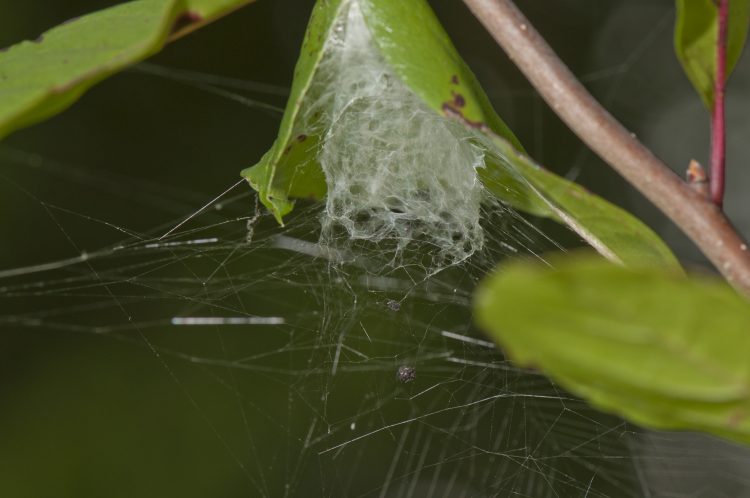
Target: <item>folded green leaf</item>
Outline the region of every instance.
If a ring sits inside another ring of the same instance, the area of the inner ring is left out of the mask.
[[[36,41],[26,41],[10,47],[0,53],[0,139],[17,129],[34,124],[62,111],[74,102],[90,87],[105,78],[159,51],[165,43],[189,32],[254,0],[137,0],[84,16],[54,28],[43,34]]]
[[[332,0],[317,2],[310,20],[295,72],[291,93],[275,144],[256,166],[243,170],[242,174],[259,193],[262,201],[274,214],[280,223],[293,207],[290,197],[311,197],[319,199],[325,195],[325,179],[321,174],[308,189],[294,172],[299,163],[285,157],[300,147],[306,151],[309,158],[308,165],[315,164],[315,149],[296,139],[301,136],[309,137],[316,123],[305,123],[301,116],[302,109],[315,104],[314,80],[319,77],[319,67],[326,51],[326,44],[333,36],[334,26],[342,21],[352,3],[358,3],[377,46],[395,74],[415,93],[437,113],[448,112],[461,115],[465,122],[491,126],[494,131],[508,139],[520,150],[520,143],[491,107],[488,99],[468,67],[460,57],[429,7],[424,0],[417,0],[405,3],[395,0]],[[539,202],[539,211],[548,211]]]
[[[712,109],[717,62],[718,18],[718,9],[714,0],[676,0],[677,15],[674,39],[676,53],[688,77],[708,109]],[[750,0],[730,0],[729,5],[729,18],[727,48],[727,77],[732,72],[744,48],[750,22]]]
[[[333,0],[318,2],[313,12],[297,66],[291,94],[276,142],[256,166],[245,170],[241,173],[259,193],[261,201],[274,213],[280,223],[293,207],[293,198],[301,197],[322,199],[327,191],[326,178],[321,169],[318,145],[327,141],[324,120],[329,109],[321,108],[322,94],[335,93],[328,70],[320,70],[331,47],[341,43],[337,38],[340,31],[345,31],[349,9],[355,6],[360,10],[371,36],[373,47],[385,66],[420,102],[427,112],[433,112],[461,125],[464,131],[459,141],[470,141],[483,150],[486,163],[476,171],[489,191],[502,201],[525,212],[554,219],[569,226],[606,257],[625,264],[651,264],[678,267],[676,260],[664,243],[648,228],[632,216],[582,188],[538,167],[524,155],[520,143],[490,105],[489,100],[470,70],[458,54],[425,0]],[[372,122],[397,120],[395,114],[371,115]],[[361,164],[361,168],[373,168],[377,165]],[[359,59],[346,64],[360,64]]]
[[[538,215],[546,216],[568,226],[598,252],[611,261],[631,267],[647,266],[668,268],[678,272],[682,271],[679,263],[669,248],[651,229],[626,211],[610,203],[575,183],[560,177],[536,164],[524,154],[515,150],[511,143],[491,133],[491,149],[499,160],[506,162],[510,167],[499,167],[496,161],[488,160],[486,168],[479,172],[483,182],[488,189],[518,209]],[[547,211],[540,211],[538,205],[524,205],[523,200],[502,195],[507,191],[507,173],[509,169],[517,172],[526,184],[528,190],[537,193],[534,199],[541,199],[545,204]]]
[[[616,413],[643,425],[657,428],[698,430],[750,444],[750,305],[721,280],[705,277],[688,279],[680,275],[649,269],[632,270],[613,265],[591,255],[580,255],[551,258],[552,268],[528,261],[513,262],[484,281],[475,295],[476,320],[519,365],[539,368],[569,390],[605,410]]]

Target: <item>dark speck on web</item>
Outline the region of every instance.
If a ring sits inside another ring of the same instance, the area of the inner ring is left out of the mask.
[[[400,382],[405,384],[414,381],[416,377],[416,372],[415,368],[410,366],[403,365],[398,368],[397,374],[397,378]]]
[[[399,311],[401,306],[401,305],[398,301],[392,300],[387,300],[386,305],[390,310],[395,311]]]

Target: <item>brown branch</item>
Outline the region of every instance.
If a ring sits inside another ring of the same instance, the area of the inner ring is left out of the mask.
[[[561,119],[598,155],[641,192],[674,222],[701,250],[734,287],[746,295],[750,295],[750,255],[746,244],[717,206],[693,190],[629,132],[590,95],[511,0],[463,0],[466,4]]]

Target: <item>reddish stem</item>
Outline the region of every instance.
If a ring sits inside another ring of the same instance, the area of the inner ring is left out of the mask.
[[[697,192],[660,160],[600,105],[575,77],[511,0],[464,0],[518,67],[527,77],[558,116],[595,152],[637,188],[683,230],[736,288],[750,298],[750,248],[716,205],[703,195]]]
[[[725,183],[725,162],[726,138],[725,115],[725,94],[728,18],[729,0],[719,0],[718,33],[716,59],[716,77],[714,87],[714,97],[711,127],[710,188],[712,201],[721,209],[723,202]]]

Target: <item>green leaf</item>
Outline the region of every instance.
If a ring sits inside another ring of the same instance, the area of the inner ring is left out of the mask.
[[[444,113],[444,108],[453,110],[457,95],[464,103],[463,108],[451,112],[459,112],[468,122],[489,123],[496,132],[504,136],[520,149],[520,143],[491,107],[488,99],[468,67],[460,57],[429,7],[424,0],[417,0],[406,3],[392,0],[359,0],[365,19],[382,54],[405,84],[437,112]],[[325,179],[314,156],[314,148],[297,140],[298,136],[312,136],[300,123],[300,111],[315,96],[310,94],[313,81],[325,51],[325,45],[337,20],[344,14],[351,0],[319,0],[314,8],[295,71],[291,93],[275,144],[256,166],[243,170],[242,174],[259,194],[262,201],[283,225],[284,216],[292,210],[294,197],[324,198],[326,190]],[[301,162],[290,158],[299,149],[306,151],[306,160]],[[296,170],[299,164],[305,164],[307,182],[302,181]],[[541,203],[538,210],[548,212]],[[526,204],[533,204],[533,200],[525,199]]]
[[[713,0],[676,0],[677,14],[674,41],[676,53],[688,77],[709,110],[713,108],[713,96],[717,62],[716,58],[718,33],[718,8]],[[729,7],[727,53],[727,77],[730,75],[740,57],[744,47],[750,23],[750,0],[730,0]]]
[[[652,264],[679,267],[677,261],[663,242],[648,228],[632,216],[582,188],[538,167],[525,156],[520,143],[491,106],[489,100],[471,71],[455,50],[449,38],[424,0],[405,2],[398,0],[319,0],[312,15],[296,69],[291,93],[275,144],[256,166],[243,170],[242,174],[258,192],[261,200],[280,222],[292,210],[294,197],[322,199],[326,192],[326,181],[316,157],[316,144],[320,139],[302,118],[304,109],[314,104],[316,78],[325,78],[318,71],[334,27],[352,2],[357,1],[370,32],[376,49],[399,80],[429,108],[440,115],[457,120],[474,133],[476,144],[487,152],[486,167],[479,170],[480,177],[491,192],[504,202],[527,213],[551,218],[569,226],[607,257],[625,264]]]
[[[342,13],[347,0],[317,1],[312,13],[296,67],[290,95],[275,143],[258,164],[240,173],[259,194],[261,202],[273,213],[279,223],[283,225],[283,217],[293,209],[293,202],[290,197],[309,197],[315,199],[320,199],[325,196],[326,188],[325,179],[319,165],[314,158],[313,150],[296,137],[308,137],[312,134],[294,133],[300,113],[310,90],[316,70],[324,54],[324,47],[336,20]],[[306,177],[308,181],[295,181],[297,168],[301,164],[308,164]],[[301,154],[304,158],[297,158]]]
[[[25,41],[10,47],[0,54],[0,140],[13,131],[46,119],[70,106],[90,87],[105,78],[159,51],[167,43],[254,0],[137,0],[84,16],[49,30],[34,41]]]
[[[522,145],[492,107],[488,98],[473,73],[458,53],[430,7],[424,0],[409,2],[394,0],[360,0],[366,20],[378,49],[404,84],[423,100],[431,109],[448,116],[458,116],[468,127],[479,128],[486,127],[512,143],[517,150],[523,150]]]
[[[499,161],[488,160],[485,169],[479,171],[484,185],[493,193],[517,209],[540,216],[546,216],[566,225],[602,255],[614,262],[633,267],[649,266],[669,268],[678,272],[682,271],[679,263],[667,245],[647,226],[626,211],[610,203],[575,183],[562,178],[536,164],[524,154],[517,151],[510,142],[497,135],[491,134],[491,147]],[[517,185],[521,182],[525,183],[526,188],[537,195],[509,195],[509,185]],[[517,172],[519,178],[509,181],[509,171]],[[508,166],[503,167],[499,162],[505,162]],[[540,207],[538,199],[545,204]],[[533,203],[526,203],[530,199],[534,199]]]
[[[517,364],[541,369],[564,387],[602,409],[616,413],[637,423],[654,428],[700,430],[745,443],[750,441],[750,305],[722,281],[710,277],[691,278],[652,269],[626,269],[587,254],[551,258],[550,267],[529,261],[517,261],[505,266],[482,283],[474,297],[477,323],[494,338]]]

